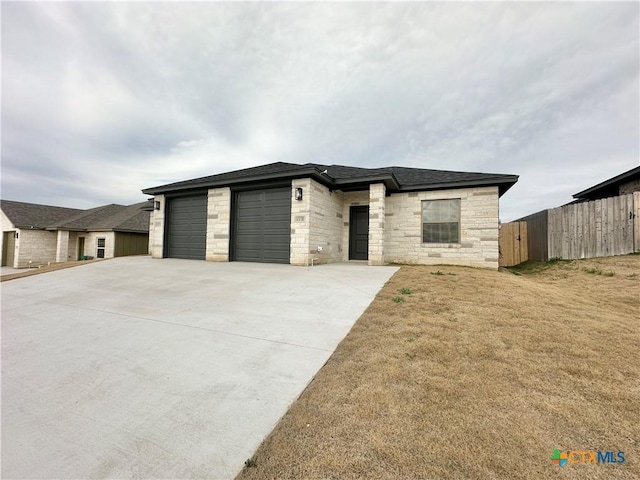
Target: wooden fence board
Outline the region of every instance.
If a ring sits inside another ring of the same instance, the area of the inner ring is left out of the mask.
[[[499,266],[512,266],[526,261],[528,257],[527,240],[527,226],[526,222],[520,222],[516,221],[500,225],[499,240]]]
[[[546,261],[548,258],[548,224],[549,220],[548,214],[549,210],[543,210],[518,220],[526,223],[526,238],[526,243],[527,259],[533,261]]]
[[[640,192],[634,192],[632,201],[633,209],[632,219],[633,223],[634,251],[636,252],[640,252]]]
[[[592,201],[566,205],[548,211],[548,258],[560,257],[564,259],[591,258],[601,256],[608,256],[625,254],[640,250],[640,191],[636,193]]]

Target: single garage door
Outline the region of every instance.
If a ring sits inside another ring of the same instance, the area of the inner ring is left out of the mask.
[[[275,263],[290,263],[291,197],[291,187],[285,187],[238,192],[235,194],[234,211],[235,228],[233,241],[234,251],[234,260],[241,261]]]
[[[194,259],[204,260],[206,248],[207,208],[207,196],[203,195],[173,198],[169,202],[168,223],[167,256],[171,258]]]

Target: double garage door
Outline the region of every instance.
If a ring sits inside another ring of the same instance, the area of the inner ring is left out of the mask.
[[[230,246],[231,260],[252,262],[289,263],[290,253],[291,187],[285,187],[235,192],[232,207],[232,220]],[[206,195],[174,198],[170,201],[168,212],[167,256],[174,258],[204,259],[206,247],[207,197]]]

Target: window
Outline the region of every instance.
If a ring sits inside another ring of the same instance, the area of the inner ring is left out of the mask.
[[[460,199],[448,199],[444,200],[422,201],[422,239],[423,243],[460,243]]]
[[[97,250],[96,257],[99,258],[105,258],[105,251],[106,239],[104,238],[97,238]]]

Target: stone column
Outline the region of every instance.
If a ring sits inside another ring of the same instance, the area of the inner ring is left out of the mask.
[[[369,232],[368,265],[384,265],[385,261],[384,256],[385,211],[385,201],[386,189],[384,183],[380,183],[370,185],[369,196]]]
[[[58,230],[57,238],[56,257],[56,262],[64,262],[68,261],[69,245],[69,231],[62,230]]]
[[[312,192],[311,183],[311,179],[307,178],[295,179],[292,182],[291,226],[290,249],[290,264],[304,266],[310,264],[310,252],[311,198]],[[296,188],[302,188],[302,200],[295,200],[295,192]]]
[[[225,262],[229,261],[230,223],[231,211],[231,192],[229,187],[213,189],[208,190],[207,219],[206,252],[206,260],[210,261]]]
[[[154,209],[151,216],[150,223],[150,252],[153,258],[163,258],[163,249],[165,220],[165,195],[156,195],[154,198]],[[160,202],[160,210],[155,210],[155,202]]]

